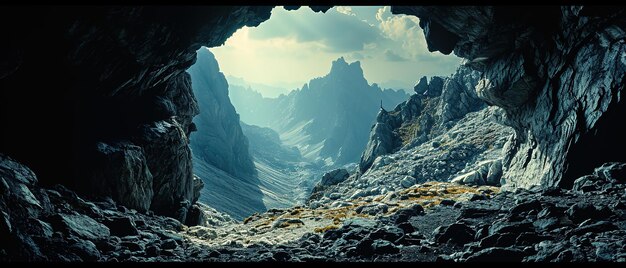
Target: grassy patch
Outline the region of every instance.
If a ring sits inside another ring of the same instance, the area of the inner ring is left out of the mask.
[[[411,142],[411,141],[416,135],[420,130],[420,125],[418,121],[413,121],[411,122],[403,125],[398,129],[398,133],[402,141],[402,145],[404,146]]]
[[[318,227],[314,229],[314,232],[321,233],[323,233],[330,230],[334,230],[339,228],[339,226],[332,224],[334,225],[330,225],[323,227]]]

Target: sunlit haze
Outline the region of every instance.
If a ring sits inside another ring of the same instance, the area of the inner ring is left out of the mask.
[[[300,87],[311,79],[328,73],[332,61],[342,56],[349,62],[360,60],[366,79],[371,83],[377,83],[385,88],[397,88],[411,89],[421,76],[450,75],[460,63],[460,58],[453,55],[444,55],[438,52],[431,53],[427,49],[423,31],[419,26],[419,19],[413,16],[392,15],[388,6],[359,6],[355,7],[335,7],[324,13],[320,12],[316,13],[306,6],[294,11],[287,11],[281,7],[274,8],[270,19],[256,27],[243,27],[233,34],[223,46],[211,48],[222,70],[230,81],[242,77],[248,84],[258,85],[255,89],[267,97],[273,97]]]

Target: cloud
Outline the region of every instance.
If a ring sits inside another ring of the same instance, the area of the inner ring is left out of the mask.
[[[336,8],[337,12],[342,13],[348,15],[356,16],[357,15],[353,12],[351,7],[347,6],[337,6]]]
[[[419,20],[416,16],[396,15],[392,15],[388,6],[386,6],[379,9],[376,14],[376,18],[379,23],[379,27],[383,36],[400,43],[402,48],[415,59],[421,54],[428,53],[427,47],[423,31],[419,26]]]
[[[387,61],[391,61],[398,62],[407,61],[409,60],[399,55],[388,49],[387,48],[384,52],[384,56]]]
[[[343,55],[349,61],[360,61],[366,78],[369,83],[396,80],[411,86],[421,76],[448,75],[454,72],[461,60],[455,56],[428,52],[422,30],[418,24],[419,20],[412,16],[391,14],[389,7],[371,6],[352,6],[348,8],[332,8],[325,13],[314,13],[307,6],[295,11],[287,11],[280,7],[275,8],[270,19],[262,23],[257,27],[244,27],[236,31],[226,42],[224,46],[211,48],[220,64],[220,69],[226,74],[242,77],[249,81],[276,86],[291,85],[302,85],[314,77],[319,77],[328,73],[329,63]]]
[[[260,40],[279,38],[290,38],[300,43],[313,42],[321,44],[327,52],[337,52],[341,53],[346,52],[359,51],[364,49],[366,45],[374,43],[383,38],[378,28],[374,27],[352,15],[347,15],[334,9],[330,9],[325,13],[315,13],[308,8],[301,8],[295,11],[287,11],[281,8],[274,8],[271,19],[261,24],[258,28],[250,32],[250,38]],[[349,12],[344,7],[343,12]]]

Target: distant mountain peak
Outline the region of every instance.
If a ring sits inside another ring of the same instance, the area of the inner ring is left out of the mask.
[[[351,63],[345,62],[347,61],[343,58],[345,57],[341,57],[336,60],[332,62],[332,66],[331,69],[330,74],[351,75],[356,75],[360,77],[363,77],[363,71],[360,64],[360,61],[355,61]]]

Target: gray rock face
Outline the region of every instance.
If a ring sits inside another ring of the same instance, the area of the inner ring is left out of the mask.
[[[31,260],[42,260],[40,248],[34,243],[30,237],[23,235],[25,229],[32,226],[40,230],[42,229],[36,227],[42,225],[33,223],[31,219],[39,217],[45,205],[38,200],[30,189],[36,184],[38,180],[33,171],[14,160],[0,153],[0,210],[1,214],[0,223],[0,236],[3,240],[2,247],[8,255],[13,255],[16,259]],[[39,234],[45,235],[46,231]]]
[[[503,157],[502,152],[508,136],[512,135],[513,130],[499,123],[499,118],[503,112],[497,107],[488,107],[478,111],[469,113],[460,119],[453,122],[450,129],[439,127],[443,133],[434,136],[425,142],[417,138],[393,153],[376,157],[371,166],[363,173],[356,172],[343,182],[324,188],[323,192],[313,192],[308,201],[331,202],[330,197],[337,199],[352,199],[358,197],[375,195],[403,189],[408,186],[429,181],[449,181],[464,174],[480,170],[476,184],[486,184],[488,179],[494,186],[504,182],[496,164]]]
[[[141,134],[141,139],[136,141],[144,147],[147,163],[151,171],[153,178],[153,186],[154,194],[150,208],[159,214],[173,217],[181,221],[185,221],[187,209],[191,206],[194,199],[194,189],[192,167],[191,161],[192,157],[187,138],[184,131],[179,123],[173,118],[159,121],[144,125],[140,128]]]
[[[380,110],[375,124],[372,128],[367,146],[361,157],[359,166],[363,174],[373,163],[376,157],[394,152],[406,145],[415,146],[424,142],[450,128],[454,122],[470,112],[476,111],[485,107],[484,101],[479,100],[474,90],[479,78],[478,72],[472,70],[466,67],[460,67],[453,76],[444,78],[432,77],[429,83],[426,77],[422,77],[414,89],[418,94],[412,95],[410,99],[400,104],[392,111]]]
[[[607,130],[620,120],[624,105],[619,96],[624,87],[626,63],[623,59],[626,47],[622,40],[626,35],[626,20],[621,14],[622,8],[569,7],[523,8],[514,10],[504,7],[430,7],[394,7],[391,12],[416,15],[425,31],[429,50],[455,54],[467,59],[469,66],[482,72],[482,77],[476,88],[477,95],[489,103],[503,108],[506,112],[506,124],[512,126],[516,132],[510,139],[503,165],[503,176],[507,178],[507,187],[556,186],[571,186],[574,179],[590,172],[596,165],[611,161],[624,161],[623,154],[610,153],[616,148],[621,152],[625,146],[621,130]],[[537,16],[546,18],[537,21]],[[589,159],[589,155],[595,155],[594,159]]]
[[[320,182],[321,185],[326,186],[333,185],[341,182],[345,180],[349,175],[348,171],[345,169],[336,169],[324,174]]]
[[[83,188],[91,192],[104,196],[109,196],[123,205],[141,211],[147,211],[150,207],[153,197],[153,176],[148,167],[144,152],[142,148],[129,142],[121,142],[113,144],[101,143],[97,143],[97,158],[95,166],[93,170],[92,180],[84,182],[87,184]]]
[[[501,186],[502,168],[501,160],[488,160],[477,164],[476,169],[472,171],[458,176],[451,180],[451,182],[460,184],[465,185],[473,185],[478,186],[482,185]]]
[[[219,70],[218,64],[211,52],[204,48],[198,51],[198,61],[188,70],[192,78],[192,86],[202,113],[193,120],[197,127],[197,132],[191,139],[191,146],[194,153],[206,162],[232,175],[249,175],[255,173],[255,167],[249,152],[248,140],[243,134],[239,121],[239,117],[231,103],[228,96],[228,85],[224,76]]]
[[[104,225],[85,215],[79,214],[58,214],[51,218],[50,220],[53,227],[56,231],[61,231],[69,235],[69,234],[77,236],[81,238],[96,241],[105,239],[110,236],[110,229]]]
[[[399,146],[398,142],[399,140],[393,132],[396,124],[390,118],[389,114],[385,109],[381,109],[377,117],[376,122],[371,130],[367,146],[361,157],[359,167],[362,172],[369,168],[374,161],[376,157],[387,154],[392,153],[394,149]]]

